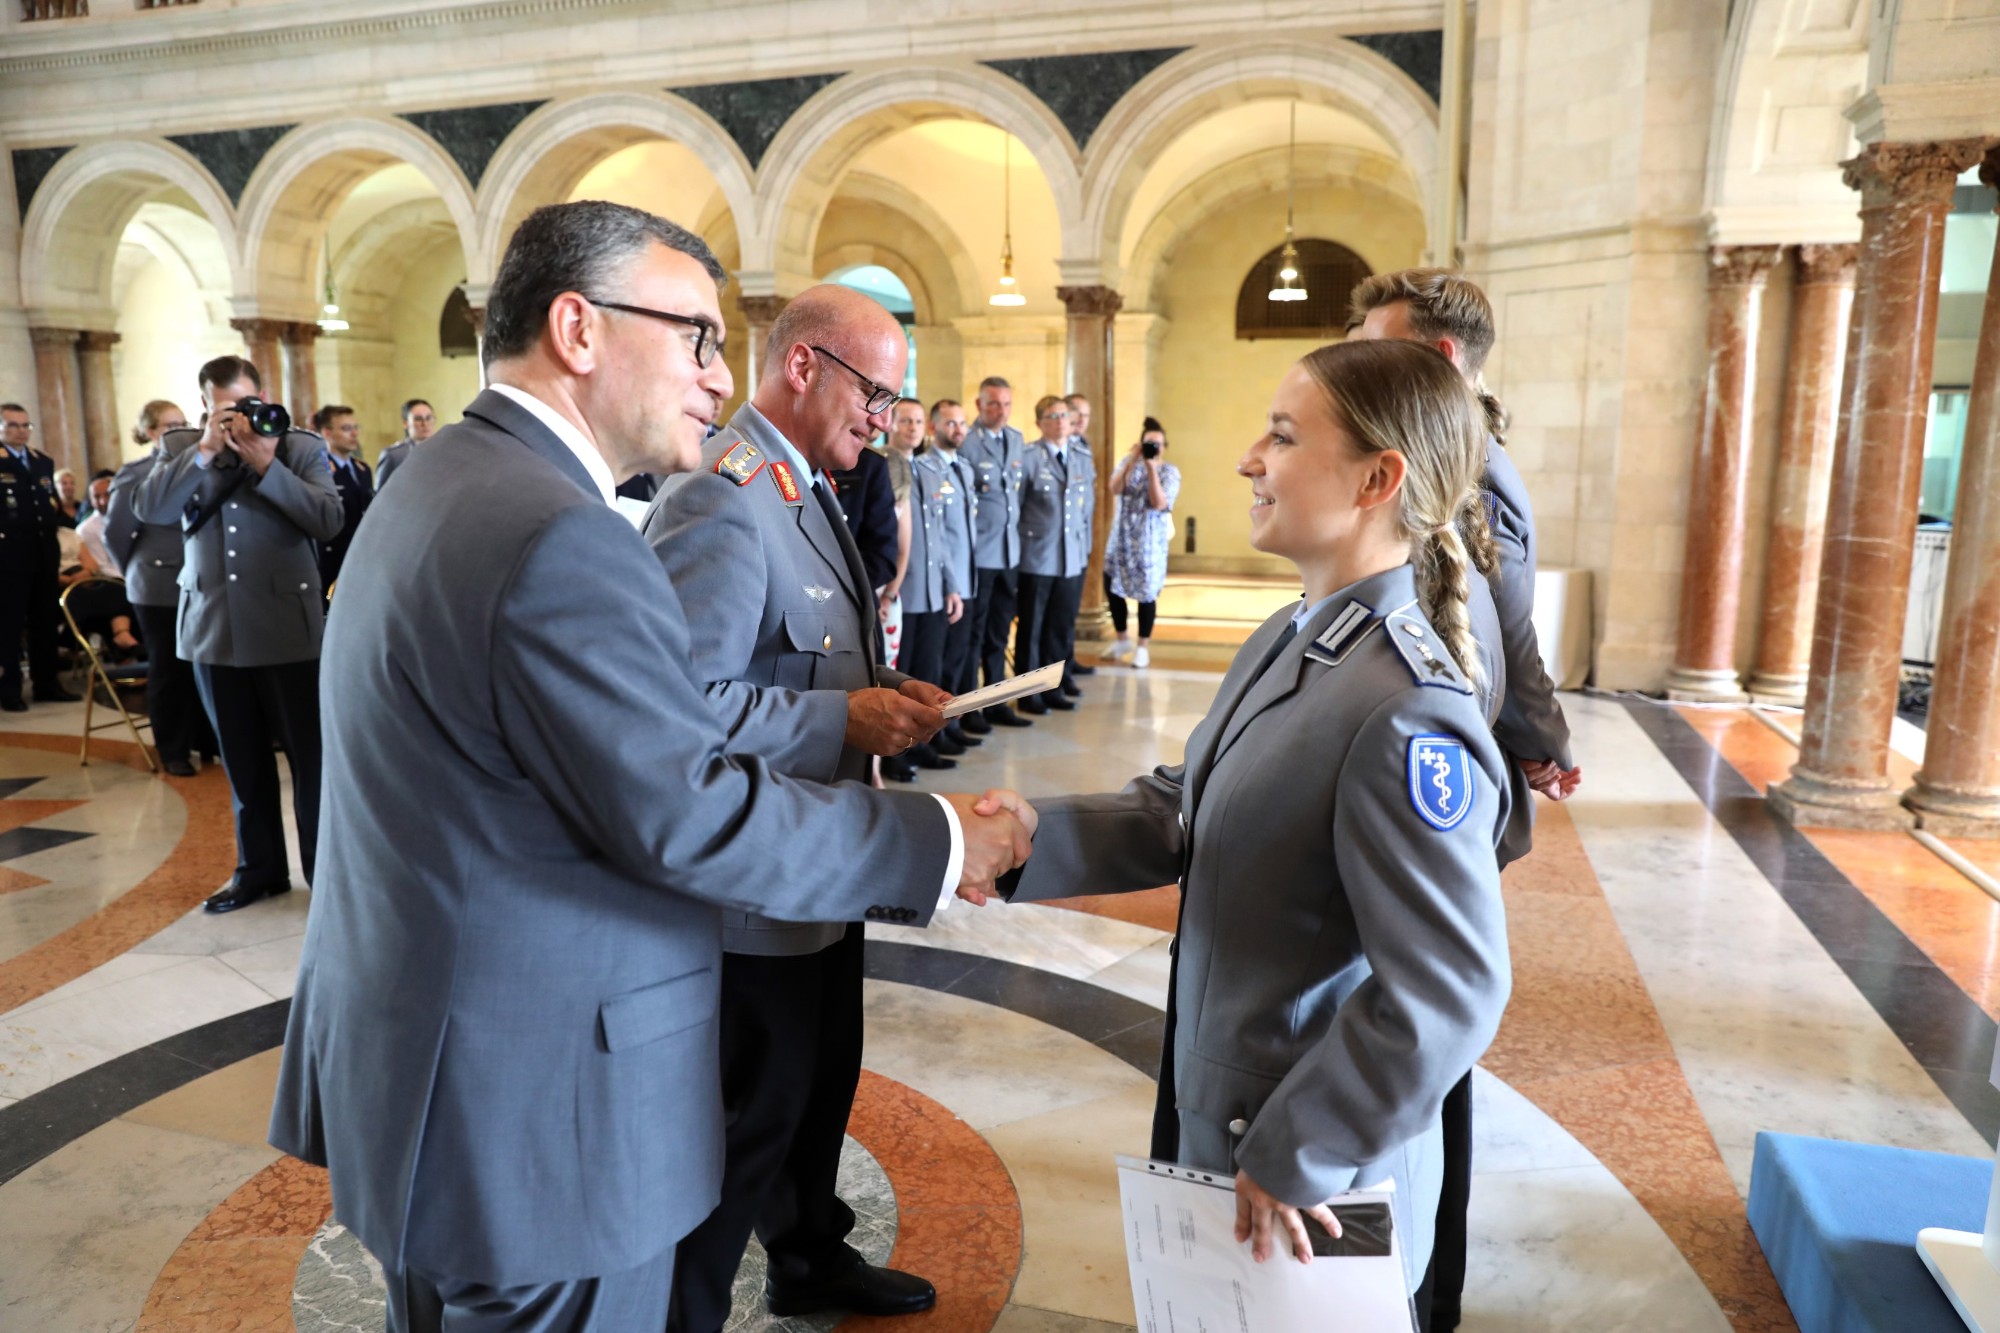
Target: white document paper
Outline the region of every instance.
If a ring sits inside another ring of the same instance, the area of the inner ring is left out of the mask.
[[[1342,1195],[1330,1202],[1343,1225],[1343,1239],[1334,1241],[1308,1218],[1317,1245],[1313,1262],[1301,1265],[1286,1246],[1261,1265],[1253,1260],[1249,1244],[1234,1241],[1236,1199],[1233,1177],[1122,1155],[1117,1160],[1138,1333],[1410,1333],[1413,1327],[1398,1240],[1391,1225],[1390,1190]]]
[[[941,710],[946,719],[1058,687],[1061,682],[1064,663],[1058,662],[954,698]]]

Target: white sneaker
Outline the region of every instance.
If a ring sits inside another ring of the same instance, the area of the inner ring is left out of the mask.
[[[1137,668],[1144,668],[1149,666],[1150,660],[1149,651],[1146,646],[1137,646],[1132,659],[1132,667]]]
[[[1134,646],[1131,639],[1120,637],[1109,647],[1104,656],[1106,661],[1130,660],[1134,653]]]

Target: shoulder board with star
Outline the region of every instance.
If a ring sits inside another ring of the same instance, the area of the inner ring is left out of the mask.
[[[1385,616],[1384,624],[1392,643],[1419,685],[1448,689],[1463,694],[1473,694],[1473,687],[1460,670],[1440,637],[1417,610],[1417,603],[1413,602]]]
[[[763,452],[748,440],[741,440],[720,457],[715,467],[717,473],[728,478],[740,487],[749,484],[766,464]]]
[[[1362,640],[1382,623],[1382,617],[1372,608],[1357,600],[1351,601],[1305,649],[1305,658],[1331,666],[1339,666]]]

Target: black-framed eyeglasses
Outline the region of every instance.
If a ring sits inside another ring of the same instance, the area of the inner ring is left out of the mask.
[[[830,359],[854,376],[866,389],[865,411],[872,416],[891,410],[897,403],[904,400],[900,393],[874,381],[830,351],[819,345],[810,345],[814,351]]]
[[[697,331],[693,349],[697,365],[704,369],[709,368],[722,350],[723,340],[720,332],[712,322],[704,318],[686,316],[623,303],[605,301],[585,296],[585,300],[596,306],[639,315],[692,328]]]

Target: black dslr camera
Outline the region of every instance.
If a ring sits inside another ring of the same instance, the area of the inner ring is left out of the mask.
[[[1143,441],[1141,445],[1142,457],[1149,460],[1157,458],[1159,454],[1159,445],[1152,441]]]
[[[266,438],[283,438],[291,428],[292,423],[287,409],[279,404],[268,402],[253,396],[240,399],[234,404],[234,410],[245,417],[253,434]]]

